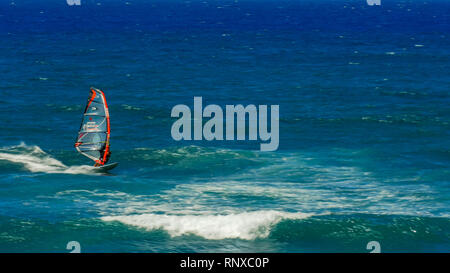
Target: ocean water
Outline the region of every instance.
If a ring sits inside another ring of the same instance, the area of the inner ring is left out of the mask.
[[[129,1],[81,0],[81,6],[68,6],[64,0],[28,1],[17,0],[0,2],[0,252],[70,252],[65,247],[70,240],[80,242],[82,252],[370,252],[366,248],[368,241],[379,241],[382,252],[450,252],[450,1],[382,1],[381,6],[368,6],[365,0],[333,1],[211,1]],[[174,141],[169,131],[175,119],[170,117],[172,107],[181,103],[193,107],[193,96],[202,96],[204,104],[280,105],[280,147],[274,152],[259,152],[259,141]],[[111,162],[120,162],[119,166],[107,175],[92,173],[88,166],[93,163],[77,153],[73,146],[91,85],[105,91],[111,115]]]

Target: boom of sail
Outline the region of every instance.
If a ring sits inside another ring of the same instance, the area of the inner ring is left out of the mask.
[[[83,155],[102,165],[106,163],[108,159],[108,154],[110,146],[109,144],[110,140],[110,120],[107,103],[103,91],[92,87],[90,93],[84,112],[82,121],[75,144],[75,148]]]

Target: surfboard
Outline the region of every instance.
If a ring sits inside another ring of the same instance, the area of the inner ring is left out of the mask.
[[[102,172],[106,172],[115,168],[119,163],[115,162],[116,163],[107,164],[102,166],[96,167],[92,167],[96,170],[94,171]]]

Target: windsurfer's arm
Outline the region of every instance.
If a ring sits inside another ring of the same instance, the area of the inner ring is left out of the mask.
[[[101,161],[97,160],[95,164],[94,163],[94,167],[96,167],[104,165]]]

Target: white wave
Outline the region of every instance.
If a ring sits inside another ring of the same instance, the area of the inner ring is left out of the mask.
[[[191,234],[212,240],[218,240],[230,238],[235,238],[247,240],[253,240],[257,238],[265,238],[269,236],[272,227],[284,219],[305,219],[312,214],[280,212],[280,211],[269,210],[267,211],[260,211],[246,212],[224,215],[170,215],[148,214],[121,216],[110,216],[100,217],[105,221],[118,221],[125,224],[140,227],[149,230],[154,230],[161,229],[167,231],[171,237]]]
[[[75,166],[67,166],[60,161],[52,157],[43,151],[39,146],[33,145],[27,145],[22,142],[21,144],[14,146],[0,148],[0,160],[8,161],[12,163],[19,164],[23,166],[27,170],[34,173],[54,173],[77,174],[97,174],[92,166],[85,165]]]

